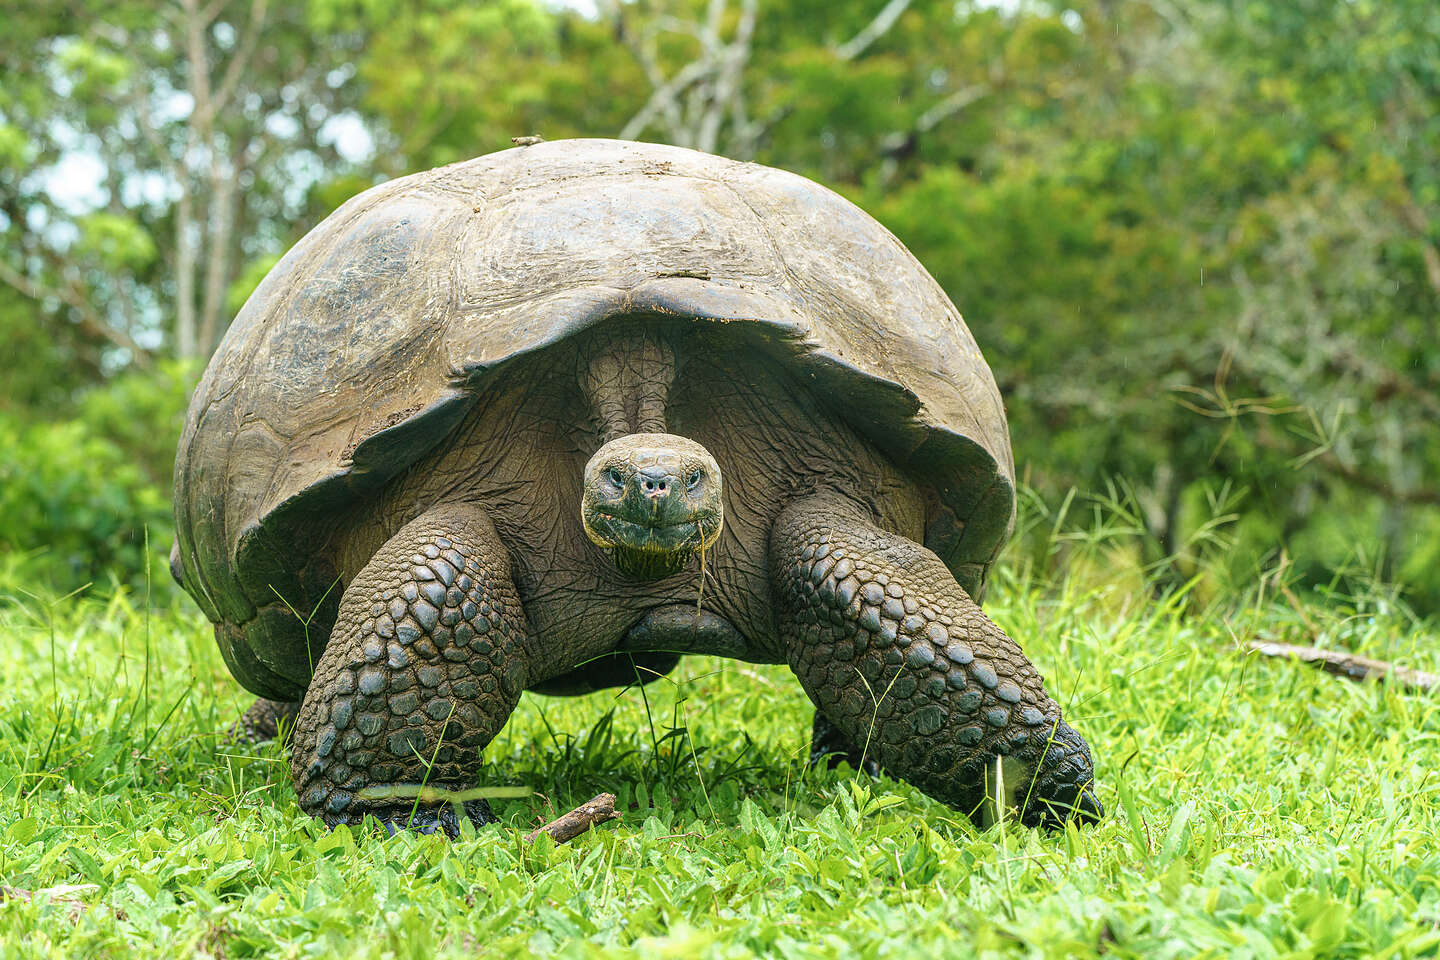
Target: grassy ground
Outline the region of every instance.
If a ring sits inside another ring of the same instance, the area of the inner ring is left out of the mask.
[[[786,670],[696,658],[681,665],[679,683],[575,700],[527,697],[487,755],[492,783],[528,786],[534,795],[495,804],[505,823],[451,842],[406,834],[388,840],[360,830],[324,831],[298,813],[278,747],[233,747],[218,736],[248,701],[224,670],[204,623],[188,606],[150,612],[125,600],[0,601],[0,882],[36,895],[0,903],[0,955],[252,956],[474,956],[536,951],[583,958],[633,950],[656,956],[1127,956],[1435,956],[1440,950],[1440,698],[1340,680],[1303,666],[1238,654],[1237,639],[1310,640],[1432,670],[1440,666],[1437,633],[1373,602],[1254,603],[1224,615],[1179,617],[1175,604],[1112,589],[1038,589],[1003,581],[991,593],[990,613],[1025,645],[1094,749],[1107,820],[1096,829],[1041,835],[1011,825],[982,832],[899,782],[802,770],[811,708]],[[602,791],[617,793],[625,818],[566,845],[522,843],[521,831]]]

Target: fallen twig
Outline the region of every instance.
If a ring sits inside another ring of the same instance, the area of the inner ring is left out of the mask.
[[[617,798],[612,794],[604,793],[556,819],[538,828],[527,835],[526,840],[534,842],[542,833],[549,835],[555,843],[564,843],[579,836],[596,824],[617,818],[621,815],[613,809]]]
[[[27,903],[33,902],[37,897],[46,897],[52,904],[65,906],[71,923],[75,923],[89,906],[75,894],[94,892],[100,888],[95,884],[77,884],[56,886],[33,891],[10,886],[0,885],[0,903],[8,900]]]
[[[1318,667],[1330,673],[1357,681],[1385,678],[1408,689],[1428,692],[1440,687],[1440,676],[1430,673],[1341,652],[1268,641],[1249,641],[1248,649],[1266,656],[1292,658]]]

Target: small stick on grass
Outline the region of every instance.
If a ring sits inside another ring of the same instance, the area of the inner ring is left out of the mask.
[[[533,842],[543,833],[549,835],[555,843],[564,843],[579,836],[596,824],[617,818],[621,815],[614,808],[616,798],[614,794],[604,793],[556,819],[538,828],[527,835],[526,840]]]
[[[89,906],[75,894],[92,892],[99,889],[97,884],[80,884],[76,885],[62,885],[33,891],[0,884],[0,903],[7,901],[29,903],[39,896],[46,896],[51,904],[65,906],[71,923],[77,922]]]
[[[1330,673],[1357,681],[1385,678],[1410,690],[1429,692],[1440,687],[1440,676],[1376,660],[1340,652],[1268,641],[1249,641],[1248,649],[1266,656],[1293,658],[1318,667]]]

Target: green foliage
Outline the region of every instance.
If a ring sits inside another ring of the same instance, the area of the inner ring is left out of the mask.
[[[96,212],[79,219],[80,241],[77,247],[77,255],[93,259],[101,268],[109,270],[142,269],[156,257],[156,246],[149,233],[136,221],[128,217]]]
[[[9,165],[18,165],[24,163],[28,151],[29,143],[24,131],[11,124],[0,123],[0,164]]]
[[[481,955],[764,957],[980,956],[984,957],[1431,957],[1440,949],[1440,857],[1433,840],[1440,832],[1440,708],[1433,697],[1379,684],[1354,684],[1302,665],[1243,655],[1237,639],[1302,640],[1440,671],[1440,636],[1373,594],[1302,605],[1226,597],[1204,617],[1183,617],[1176,602],[1140,602],[1125,581],[1003,577],[988,609],[1025,646],[1094,748],[1106,819],[1098,828],[1041,835],[1009,824],[983,831],[896,780],[803,770],[812,707],[785,668],[688,658],[673,677],[637,691],[569,699],[527,696],[486,755],[486,783],[528,787],[531,797],[494,803],[502,822],[456,841],[343,827],[328,832],[298,812],[282,748],[234,746],[222,734],[250,700],[229,680],[203,620],[181,608],[144,609],[122,593],[107,600],[0,602],[0,878],[35,898],[0,902],[0,955],[471,957]],[[524,831],[604,790],[617,794],[623,818],[563,845],[523,843]]]
[[[193,376],[181,364],[171,361],[152,373],[129,372],[86,394],[69,407],[70,419],[43,421],[21,419],[0,409],[0,550],[11,569],[23,570],[32,590],[53,589],[64,593],[91,583],[103,592],[117,585],[142,586],[148,574],[159,590],[169,590],[171,580],[164,558],[173,537],[169,491],[175,448]],[[147,530],[151,552],[145,553]]]
[[[41,311],[35,303],[0,286],[0,342],[5,346],[0,355],[0,412],[22,417],[48,417],[69,412],[73,391],[89,353],[73,334],[71,325],[51,325],[43,322]]]
[[[76,418],[91,435],[105,438],[125,453],[141,471],[143,476],[167,496],[172,482],[174,457],[190,393],[199,374],[193,365],[178,361],[166,361],[155,370],[142,373],[132,371],[116,377],[102,387],[83,394],[76,406]]]
[[[367,114],[388,142],[379,150],[378,167],[391,176],[462,160],[510,146],[510,137],[539,133],[549,138],[613,135],[644,99],[644,79],[637,65],[615,44],[613,30],[577,15],[555,13],[534,0],[496,0],[476,5],[429,0],[416,4],[410,16],[397,18],[389,3],[366,4],[354,24],[370,38],[364,56],[357,61],[357,77]],[[320,22],[332,24],[349,21],[331,14]]]
[[[1440,29],[1431,4],[1192,4],[1180,9],[1137,2],[1074,4],[1069,27],[1037,15],[961,17],[962,29],[986,54],[950,61],[951,86],[986,91],[950,123],[904,142],[908,152],[886,165],[823,171],[856,184],[855,197],[898,234],[962,307],[1006,394],[1020,471],[1054,503],[1070,486],[1094,492],[1118,476],[1130,483],[1140,523],[1167,553],[1186,535],[1188,504],[1228,483],[1247,521],[1234,566],[1254,570],[1283,551],[1298,559],[1312,586],[1366,556],[1423,603],[1440,592],[1440,571],[1409,559],[1424,548],[1412,532],[1440,520],[1440,431],[1440,352],[1434,348],[1440,299],[1440,212],[1432,186],[1440,142],[1435,110]],[[912,35],[899,27],[882,41],[891,52]],[[918,48],[904,54],[913,63],[931,55]],[[974,63],[963,78],[954,63]]]
[[[81,422],[22,425],[9,416],[0,416],[0,549],[0,553],[24,555],[22,568],[27,591],[70,590],[92,582],[103,589],[119,583],[144,584],[147,568],[168,574],[164,565],[154,563],[156,552],[146,553],[146,534],[155,548],[168,547],[172,534],[169,500],[130,453]]]
[[[350,59],[363,42],[352,21],[323,34],[310,30],[311,4],[230,0],[201,4],[158,4],[129,0],[31,5],[7,18],[0,42],[0,233],[0,281],[33,301],[46,324],[68,330],[96,356],[70,372],[70,389],[79,389],[124,367],[182,354],[187,361],[208,356],[228,322],[224,294],[246,260],[279,252],[308,221],[305,201],[311,185],[348,170],[328,125],[354,104]]]
[[[1402,584],[1413,603],[1440,610],[1440,574],[1430,536],[1440,519],[1440,109],[1440,19],[1431,0],[1378,3],[1086,0],[1057,4],[911,1],[898,18],[858,44],[889,5],[767,0],[750,9],[742,0],[651,0],[600,4],[595,16],[535,0],[326,0],[260,5],[233,0],[172,11],[130,1],[86,7],[31,6],[0,38],[0,229],[7,250],[0,265],[1,411],[48,422],[75,415],[77,400],[124,369],[143,370],[177,352],[183,325],[195,335],[185,349],[201,355],[287,247],[345,200],[381,180],[507,147],[511,136],[632,136],[701,147],[794,170],[842,191],[892,229],[939,280],[966,316],[1005,396],[1020,473],[1048,503],[1124,481],[1151,560],[1175,554],[1223,487],[1237,515],[1230,568],[1237,579],[1286,555],[1314,589],[1354,565]],[[66,162],[89,156],[106,167],[94,197],[60,197],[49,187]],[[370,158],[341,154],[329,124],[339,119],[364,129],[375,145]],[[181,33],[199,17],[209,79],[197,92]],[[184,112],[184,95],[217,94],[236,63],[234,95],[209,112]],[[146,473],[164,481],[163,453],[143,453]]]

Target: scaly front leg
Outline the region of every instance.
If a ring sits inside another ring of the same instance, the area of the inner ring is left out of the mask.
[[[293,742],[292,773],[301,808],[330,824],[359,822],[368,812],[388,825],[459,834],[454,806],[439,799],[415,799],[427,788],[459,792],[477,785],[481,751],[505,723],[526,683],[527,622],[510,573],[510,560],[485,512],[472,504],[439,505],[405,526],[379,550],[344,592],[336,624],[299,712]],[[493,819],[483,799],[464,803],[464,811],[476,825]]]
[[[1091,822],[1103,814],[1092,788],[1092,763],[1088,746],[1067,723],[1022,650],[983,614],[935,554],[912,541],[877,528],[853,504],[839,496],[822,494],[788,506],[776,521],[770,537],[770,565],[780,636],[791,666],[809,696],[844,739],[865,749],[884,769],[983,823],[990,815],[998,759],[1008,805],[1018,807],[1026,825],[1056,824],[1071,816]]]

